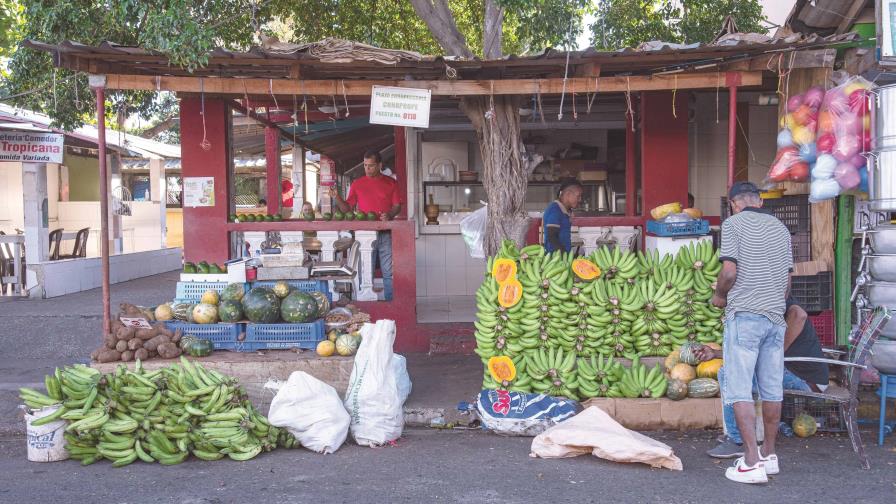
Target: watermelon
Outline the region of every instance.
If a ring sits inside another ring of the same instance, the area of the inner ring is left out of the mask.
[[[330,302],[328,298],[325,293],[318,291],[314,291],[307,293],[314,298],[318,305],[318,310],[315,318],[324,318],[330,310]]]
[[[221,291],[220,297],[221,301],[235,301],[240,302],[244,296],[245,292],[244,284],[240,283],[231,283]]]
[[[334,219],[332,220],[340,221],[344,219],[344,215],[340,210],[339,212],[338,210],[334,212],[332,218]]]
[[[243,319],[243,312],[241,303],[239,301],[231,300],[229,301],[222,301],[218,307],[218,315],[221,322],[233,323],[238,322]]]
[[[369,212],[366,214],[367,220],[376,221],[374,220],[379,220],[379,217],[376,212],[371,212],[373,211]]]
[[[302,323],[311,321],[317,317],[318,309],[317,303],[313,297],[307,293],[299,291],[294,291],[287,296],[280,304],[280,315],[284,321],[292,323]]]
[[[278,281],[272,288],[273,292],[277,295],[278,298],[282,299],[288,296],[290,292],[290,287],[288,283],[284,281]]]
[[[350,221],[354,220],[355,216],[354,212],[350,211],[346,213],[343,216],[345,221]]]
[[[364,214],[366,213],[360,211],[356,211],[355,214],[355,220],[366,220],[367,218],[367,214]]]
[[[322,215],[323,220],[327,221],[331,221],[333,217],[332,218],[332,214],[328,212],[324,212]]]
[[[271,289],[263,287],[254,287],[242,298],[242,305],[243,311],[247,319],[256,323],[274,323],[278,321],[280,313],[280,300]]]

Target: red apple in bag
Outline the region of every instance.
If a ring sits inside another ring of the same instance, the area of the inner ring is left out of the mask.
[[[788,180],[790,167],[796,163],[801,162],[799,155],[799,149],[795,147],[786,147],[779,150],[768,174],[769,179],[774,182],[782,182]]]

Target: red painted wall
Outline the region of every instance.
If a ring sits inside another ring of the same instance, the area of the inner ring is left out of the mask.
[[[406,218],[408,207],[406,199],[407,195],[407,174],[408,172],[407,165],[405,127],[394,127],[394,155],[393,170],[397,178],[397,184],[399,192],[402,198],[402,209],[399,218]]]
[[[268,126],[265,129],[265,146],[266,166],[267,188],[266,196],[267,202],[267,211],[270,216],[280,212],[282,201],[281,180],[280,134],[278,129],[274,127]],[[301,202],[304,199],[299,194],[298,198]]]
[[[688,189],[688,93],[682,92],[676,93],[675,114],[673,114],[672,92],[642,92],[640,113],[641,127],[642,209],[645,214],[657,206],[676,201],[686,205]]]
[[[201,100],[197,97],[185,97],[180,102],[182,177],[215,177],[215,207],[183,208],[184,246],[185,261],[198,262],[203,260],[220,264],[229,259],[229,240],[226,225],[229,210],[228,193],[229,153],[228,136],[229,112],[223,99],[205,97],[205,138],[212,146],[207,152],[200,145],[203,140],[203,117],[201,113]]]

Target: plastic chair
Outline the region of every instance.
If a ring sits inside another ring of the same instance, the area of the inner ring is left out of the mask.
[[[60,259],[60,251],[61,241],[63,229],[59,228],[54,230],[49,233],[49,246],[50,260],[56,260]]]
[[[62,255],[58,256],[58,259],[82,258],[86,257],[86,246],[90,228],[83,228],[76,233],[75,244],[71,255]]]
[[[880,388],[877,393],[880,395],[880,413],[879,422],[878,445],[882,447],[885,433],[887,429],[886,418],[886,402],[888,398],[896,398],[896,375],[890,375],[879,373],[880,379]]]
[[[785,390],[783,395],[811,398],[836,402],[839,406],[854,450],[859,457],[864,469],[870,469],[870,464],[864,449],[857,423],[858,388],[862,370],[867,369],[866,360],[870,353],[871,348],[877,340],[883,328],[892,316],[886,307],[878,307],[868,314],[849,340],[854,342],[848,355],[848,359],[843,361],[832,359],[808,357],[792,357],[784,358],[785,362],[820,362],[843,367],[845,377],[843,387],[832,386],[821,393],[793,390]]]

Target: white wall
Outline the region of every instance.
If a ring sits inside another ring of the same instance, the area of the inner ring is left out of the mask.
[[[689,191],[695,196],[695,205],[703,210],[706,215],[719,215],[720,207],[720,197],[725,195],[727,187],[728,105],[727,93],[723,91],[719,94],[719,106],[717,110],[715,93],[700,93],[696,95],[695,119],[689,124]],[[742,93],[738,95],[739,101],[750,101],[747,130],[750,149],[748,156],[748,173],[750,181],[759,184],[765,177],[775,155],[777,126],[777,106],[756,106],[757,93]],[[716,120],[718,109],[718,123]]]
[[[156,250],[161,248],[162,238],[162,231],[160,221],[160,202],[128,202],[133,215],[122,217],[122,230],[123,252],[128,253],[141,251]],[[83,228],[90,228],[86,253],[88,257],[98,257],[100,253],[100,227],[101,219],[99,202],[59,202],[59,221],[57,226],[68,232],[74,232]],[[63,247],[67,252],[73,245],[73,241],[63,242]]]
[[[473,295],[482,282],[485,269],[485,259],[472,259],[461,234],[446,234],[444,235],[420,235],[416,243],[416,263],[417,297]]]
[[[8,234],[13,233],[15,228],[24,229],[23,199],[22,192],[22,168],[21,163],[15,162],[0,162],[0,229]]]

